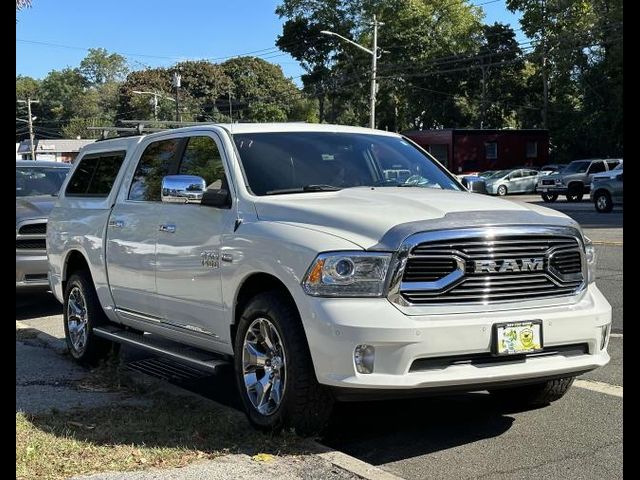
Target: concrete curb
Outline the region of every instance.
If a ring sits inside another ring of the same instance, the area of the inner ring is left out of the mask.
[[[402,478],[342,452],[334,450],[313,440],[310,444],[314,454],[333,464],[333,465],[362,478],[365,480],[403,480]]]

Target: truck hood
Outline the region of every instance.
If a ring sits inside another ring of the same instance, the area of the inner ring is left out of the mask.
[[[16,221],[20,221],[25,219],[38,218],[47,218],[58,198],[50,195],[40,195],[38,196],[16,197]]]
[[[469,226],[494,225],[505,225],[521,223],[575,225],[574,221],[557,211],[524,203],[519,203],[475,193],[425,188],[406,188],[386,187],[382,188],[356,187],[333,192],[319,192],[260,197],[255,203],[259,220],[283,222],[331,234],[346,239],[366,249],[395,249],[399,241],[418,231],[440,228],[459,228]]]

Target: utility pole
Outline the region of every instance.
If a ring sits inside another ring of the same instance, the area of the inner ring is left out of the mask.
[[[373,17],[373,48],[371,49],[365,47],[337,33],[325,30],[319,32],[326,35],[335,36],[372,55],[371,89],[370,98],[370,128],[375,128],[375,111],[377,88],[377,59],[378,55],[377,36],[377,28],[385,24],[381,22],[378,22],[375,14]]]
[[[541,0],[542,20],[542,27],[541,31],[542,35],[542,69],[543,91],[542,127],[547,130],[548,99],[549,94],[548,89],[547,53],[546,34],[546,4],[545,0]]]
[[[173,85],[175,88],[176,115],[176,121],[181,121],[180,109],[179,104],[179,91],[181,84],[181,77],[180,72],[176,70],[173,75]]]
[[[154,111],[154,121],[158,121],[159,101],[158,99],[159,97],[176,102],[173,98],[163,95],[157,92],[146,91],[132,90],[132,93],[141,95],[149,95],[153,96],[152,104]]]
[[[29,129],[30,143],[31,159],[36,160],[35,146],[34,142],[35,142],[33,127],[33,120],[31,106],[32,103],[39,103],[39,100],[32,100],[29,96],[26,100],[18,100],[19,103],[26,103],[28,111],[28,121]]]

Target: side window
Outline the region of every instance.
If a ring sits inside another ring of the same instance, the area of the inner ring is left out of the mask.
[[[609,170],[613,170],[619,163],[619,161],[617,160],[608,160],[606,162]]]
[[[222,158],[219,150],[214,140],[208,136],[197,136],[195,137],[190,137],[186,147],[179,167],[178,174],[183,175],[193,175],[203,177],[208,188],[219,189],[226,185],[225,173]]]
[[[522,171],[523,170],[519,170],[512,172],[509,176],[509,178],[510,180],[517,179],[521,178],[523,176]]]
[[[485,145],[485,153],[486,159],[497,159],[497,142],[486,142]]]
[[[604,162],[600,161],[591,164],[591,165],[588,172],[589,174],[593,174],[602,172],[606,171],[606,168]]]
[[[138,165],[134,174],[128,196],[129,200],[144,201],[160,201],[161,187],[163,177],[169,175],[172,169],[175,164],[176,156],[181,139],[170,139],[152,143],[147,146],[140,159]]]
[[[122,165],[126,152],[120,151],[84,156],[74,173],[67,186],[66,195],[72,196],[76,195],[102,197],[106,197],[110,192],[112,188],[116,177]]]

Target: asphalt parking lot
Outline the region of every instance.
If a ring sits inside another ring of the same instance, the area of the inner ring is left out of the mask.
[[[595,244],[598,257],[597,284],[613,307],[613,335],[608,346],[612,361],[606,367],[582,376],[565,398],[545,408],[525,411],[513,411],[498,407],[486,393],[480,393],[396,401],[346,403],[338,405],[327,433],[320,441],[326,445],[406,479],[465,479],[470,478],[510,479],[553,478],[581,479],[622,478],[623,297],[622,292],[622,209],[618,208],[609,214],[597,214],[590,202],[544,204],[538,195],[509,196],[510,200],[536,203],[563,211],[578,221]],[[167,381],[237,409],[238,403],[232,377],[227,370],[215,376],[205,375],[187,380],[174,378]],[[34,303],[30,297],[20,296],[16,303],[17,318],[37,328],[39,317],[49,316],[47,322],[59,322],[61,329],[60,307],[52,297],[41,297]],[[124,348],[123,353],[142,371],[146,357]]]

